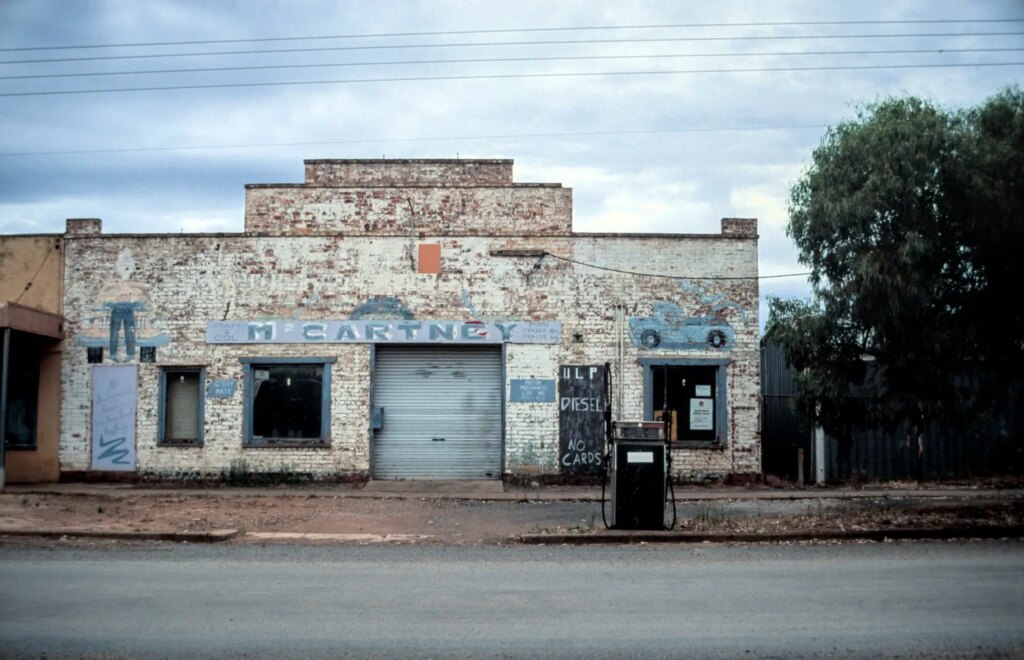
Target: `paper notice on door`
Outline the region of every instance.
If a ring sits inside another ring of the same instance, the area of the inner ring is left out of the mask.
[[[691,431],[702,430],[714,430],[713,405],[713,400],[709,398],[690,398],[690,409],[689,422]]]

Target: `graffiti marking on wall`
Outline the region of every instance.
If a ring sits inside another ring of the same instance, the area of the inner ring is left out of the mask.
[[[121,436],[116,438],[106,439],[101,433],[98,444],[98,447],[104,451],[96,458],[96,462],[101,463],[109,461],[110,464],[120,466],[130,466],[132,462],[128,461],[129,449],[123,446],[127,440],[126,436]]]
[[[92,469],[107,471],[135,471],[135,437],[137,394],[137,366],[94,366],[92,372]]]

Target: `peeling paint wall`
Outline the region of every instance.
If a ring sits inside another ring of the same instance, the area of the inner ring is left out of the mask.
[[[61,269],[63,264],[62,239],[59,235],[45,236],[0,236],[0,302],[14,302],[29,307],[54,314],[61,314]]]
[[[375,161],[362,170],[353,162],[308,161],[306,186],[249,186],[245,235],[136,235],[68,234],[65,302],[70,350],[64,354],[61,469],[88,470],[89,366],[79,337],[98,336],[88,323],[97,316],[105,289],[123,277],[116,265],[131,254],[131,281],[145,285],[147,322],[167,340],[156,348],[156,362],[139,364],[138,461],[141,470],[159,473],[217,473],[243,460],[252,469],[301,471],[322,475],[366,473],[370,467],[370,347],[366,344],[215,345],[206,343],[206,321],[289,319],[315,321],[373,317],[489,321],[561,321],[562,342],[552,345],[505,345],[505,473],[521,475],[558,474],[558,411],[556,402],[508,402],[509,382],[519,379],[557,379],[558,364],[613,364],[613,379],[623,383],[623,408],[615,417],[637,419],[643,415],[643,370],[638,360],[645,357],[728,357],[729,438],[723,448],[677,450],[674,464],[681,475],[699,479],[760,473],[757,280],[707,281],[694,277],[757,276],[756,226],[749,221],[723,221],[723,235],[571,235],[571,191],[557,186],[520,186],[504,180],[507,160],[480,172],[460,171],[453,189],[443,161],[404,163],[396,174]],[[242,447],[243,387],[229,397],[206,397],[205,442],[201,447],[157,447],[158,369],[168,366],[203,366],[208,381],[243,381],[241,358],[252,357],[337,357],[332,369],[329,448],[248,448]],[[625,338],[622,370],[616,362],[616,305],[632,317],[650,316],[659,302],[670,302],[690,317],[712,316],[729,325],[734,340],[726,347],[646,348]],[[416,262],[420,241],[441,245],[441,273],[420,274]],[[540,250],[588,264],[685,278],[649,278],[604,271],[537,254]],[[420,188],[352,188],[358,182],[410,183]],[[448,208],[440,201],[455,193],[462,200]],[[415,241],[407,235],[415,220]]]
[[[571,190],[556,184],[513,184],[510,160],[447,161],[306,161],[306,183],[297,185],[257,184],[246,186],[245,232],[304,236],[320,233],[409,237],[491,235],[569,235],[571,231]]]
[[[471,186],[509,187],[513,185],[513,161],[506,159],[432,160],[399,159],[363,160],[331,160],[305,160],[305,184],[311,186],[342,187],[372,187],[427,186],[432,187]]]

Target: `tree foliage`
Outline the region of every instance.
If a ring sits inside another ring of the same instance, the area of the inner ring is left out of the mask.
[[[1024,106],[1024,95],[1018,87],[1007,88],[977,107],[953,112],[916,98],[892,98],[862,108],[854,118],[829,129],[813,153],[812,162],[791,191],[788,232],[800,250],[800,261],[811,269],[812,300],[771,300],[766,337],[780,343],[798,374],[798,406],[841,439],[859,427],[893,427],[906,422],[922,430],[929,421],[960,422],[984,412],[992,401],[1005,397],[1009,381],[1020,378],[1024,354]]]

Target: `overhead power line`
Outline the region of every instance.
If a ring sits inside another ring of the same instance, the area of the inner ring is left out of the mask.
[[[762,57],[875,55],[934,54],[938,55],[971,53],[1014,52],[1024,51],[1020,46],[1011,48],[905,49],[826,51],[751,52],[743,53],[699,53],[556,56],[441,59],[301,64],[164,69],[88,72],[6,76],[0,76],[0,80],[19,80],[138,75],[147,75],[299,69],[351,67],[494,63],[604,60],[711,58],[739,58]]]
[[[384,50],[428,48],[464,48],[514,46],[578,45],[646,43],[704,42],[810,40],[859,39],[992,37],[997,36],[1017,36],[1024,35],[1021,31],[1003,32],[903,33],[804,35],[768,35],[659,37],[643,38],[522,41],[395,44],[276,49],[139,54],[16,60],[2,60],[0,64],[30,64],[186,57],[196,57],[314,52]]]
[[[998,19],[854,20],[826,21],[737,22],[624,25],[511,28],[355,34],[199,40],[71,45],[59,45],[24,47],[0,48],[0,52],[22,52],[27,51],[168,46],[300,41],[375,38],[389,38],[486,34],[535,33],[570,31],[592,31],[638,29],[718,28],[723,27],[797,27],[839,25],[981,24],[1024,22],[1024,18],[1004,18]]]
[[[383,78],[346,79],[313,81],[290,81],[159,86],[100,89],[65,90],[0,93],[0,97],[15,97],[69,95],[200,89],[216,89],[344,84],[433,81],[548,78],[569,78],[617,76],[752,73],[862,70],[940,68],[1003,67],[1024,65],[1024,61],[1012,62],[952,63],[885,65],[816,66],[796,67],[712,69],[625,71],[587,72],[554,72],[544,73],[414,76]]]
[[[720,281],[742,281],[785,278],[811,275],[811,272],[804,272],[754,276],[697,276],[651,273],[614,268],[580,261],[548,252],[544,252],[543,256],[548,257],[586,267],[604,271],[637,276],[665,279],[709,280]]]
[[[807,124],[803,125],[746,127],[705,127],[637,130],[572,132],[559,132],[524,134],[425,137],[407,138],[374,138],[345,140],[250,144],[199,145],[164,147],[147,147],[96,149],[0,153],[0,157],[69,155],[111,153],[155,152],[201,150],[215,150],[283,147],[415,142],[434,142],[464,140],[486,140],[548,138],[567,137],[590,137],[624,135],[763,131],[818,129],[828,128],[826,124]]]

